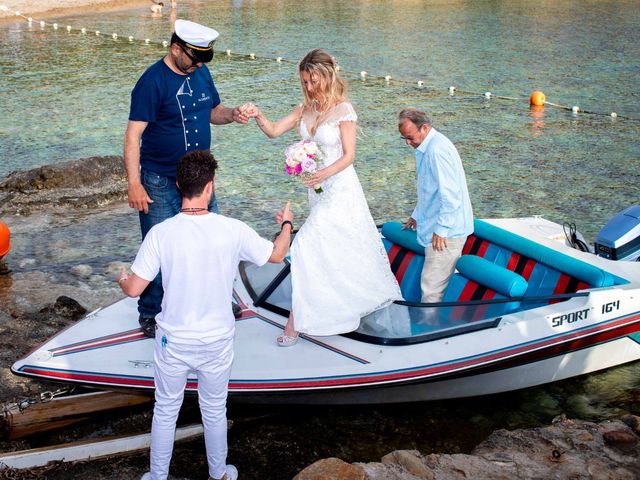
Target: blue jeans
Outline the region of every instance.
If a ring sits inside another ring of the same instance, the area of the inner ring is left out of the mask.
[[[179,213],[181,208],[182,202],[181,194],[176,185],[175,180],[141,168],[141,182],[148,195],[154,201],[148,205],[148,213],[139,212],[142,241],[153,226]],[[154,318],[161,310],[163,293],[161,274],[160,272],[141,294],[138,301],[138,311],[142,317]],[[218,208],[216,198],[214,193],[208,207],[210,212],[218,213]]]

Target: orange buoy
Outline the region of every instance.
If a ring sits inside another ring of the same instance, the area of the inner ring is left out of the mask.
[[[530,105],[537,106],[543,106],[545,102],[545,96],[543,92],[541,91],[533,91],[530,97]]]
[[[4,223],[0,221],[0,260],[9,252],[10,248],[10,232],[8,227]]]

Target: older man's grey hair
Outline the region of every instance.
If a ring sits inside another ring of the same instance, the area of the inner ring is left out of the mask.
[[[425,124],[431,127],[431,121],[425,112],[413,107],[409,107],[400,111],[398,121],[400,126],[405,120],[408,120],[415,124],[417,128],[421,128]]]

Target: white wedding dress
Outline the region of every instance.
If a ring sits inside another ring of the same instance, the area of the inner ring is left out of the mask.
[[[361,317],[402,298],[399,286],[391,270],[387,256],[353,165],[330,177],[322,184],[323,192],[318,194],[310,187],[309,192],[310,214],[295,237],[290,250],[291,262],[292,304],[295,330],[312,335],[331,335],[349,332],[358,328]],[[304,115],[300,123],[300,133],[303,138],[315,141],[323,153],[322,165],[326,167],[342,157],[343,153],[339,125],[343,121],[357,121],[357,115],[350,103],[344,102],[336,106],[324,116],[314,135],[309,132],[315,120],[313,115]]]

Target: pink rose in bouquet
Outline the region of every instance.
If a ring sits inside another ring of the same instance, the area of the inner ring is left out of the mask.
[[[317,171],[318,163],[320,160],[321,153],[316,143],[310,140],[303,140],[290,146],[285,149],[285,169],[288,175],[293,176],[297,176],[308,177]],[[314,186],[314,191],[320,194],[323,190],[319,184]]]

